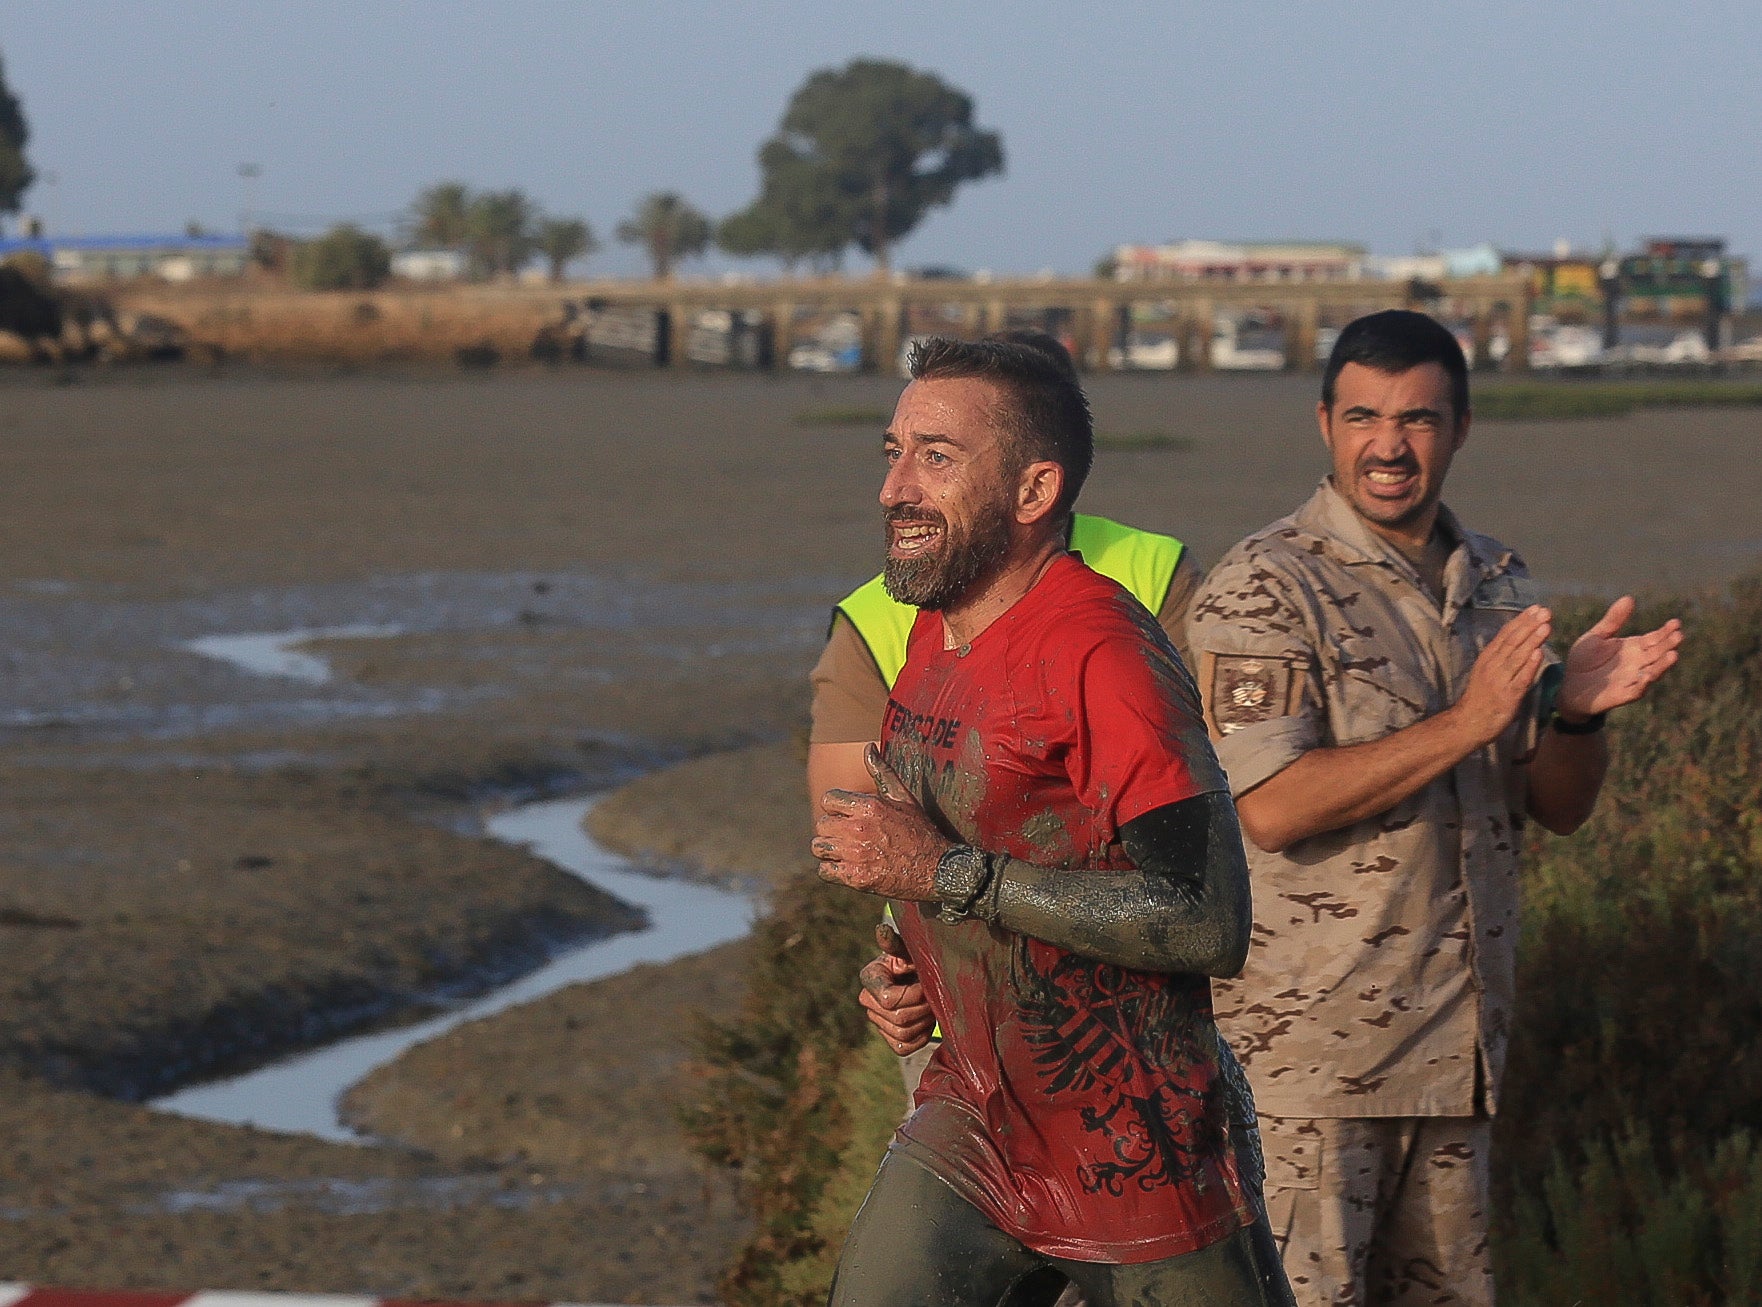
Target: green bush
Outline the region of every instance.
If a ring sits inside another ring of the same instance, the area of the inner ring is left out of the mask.
[[[1540,1193],[1520,1198],[1511,1232],[1501,1242],[1500,1298],[1513,1307],[1551,1307],[1576,1302],[1621,1304],[1625,1307],[1711,1307],[1762,1302],[1762,1151],[1745,1131],[1707,1150],[1693,1147],[1669,1169],[1661,1165],[1652,1139],[1631,1134],[1616,1142],[1591,1146],[1580,1169],[1555,1164]]]
[[[832,406],[806,410],[797,413],[794,418],[795,425],[807,427],[838,427],[851,426],[883,430],[894,415],[891,409],[869,406]]]
[[[873,955],[880,900],[823,883],[809,871],[780,888],[771,911],[755,928],[755,969],[744,1008],[731,1022],[705,1021],[696,1039],[702,1089],[685,1115],[686,1132],[710,1161],[736,1169],[756,1230],[722,1279],[722,1299],[732,1307],[785,1307],[821,1303],[846,1226],[828,1214],[852,1206],[833,1180],[853,1154],[865,1154],[870,1175],[880,1155],[874,1140],[873,1077],[860,1068],[873,1043],[855,997],[855,973]],[[895,1097],[888,1126],[897,1122],[902,1101]]]
[[[295,283],[309,290],[367,290],[381,285],[390,274],[390,251],[380,238],[348,224],[336,226],[323,236],[296,248],[290,265]]]
[[[1710,379],[1664,379],[1652,381],[1620,381],[1598,382],[1563,380],[1548,382],[1490,384],[1477,388],[1474,404],[1475,417],[1482,420],[1552,420],[1620,416],[1644,407],[1746,407],[1762,405],[1762,385]]]
[[[845,1066],[838,1083],[838,1094],[851,1124],[836,1161],[807,1219],[814,1251],[780,1268],[779,1281],[784,1303],[817,1304],[825,1303],[846,1235],[873,1182],[880,1163],[907,1107],[898,1058],[878,1036],[866,1037]]]
[[[1759,1237],[1749,1222],[1762,1195],[1749,1139],[1762,1135],[1762,577],[1749,577],[1724,594],[1650,606],[1633,624],[1640,630],[1680,611],[1688,630],[1681,661],[1647,699],[1610,719],[1614,761],[1596,815],[1570,840],[1532,837],[1511,1058],[1495,1132],[1504,1285],[1524,1301],[1551,1302],[1548,1286],[1582,1276],[1592,1283],[1637,1257],[1650,1269],[1613,1297],[1574,1291],[1586,1301],[1670,1304],[1759,1301],[1737,1295],[1728,1244]],[[1588,605],[1561,617],[1570,634],[1597,615]],[[1697,1289],[1655,1287],[1680,1274]]]

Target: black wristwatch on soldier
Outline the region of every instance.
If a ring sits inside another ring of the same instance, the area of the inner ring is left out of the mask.
[[[934,878],[934,891],[939,904],[938,917],[946,923],[958,922],[970,916],[974,906],[988,887],[992,876],[991,866],[983,851],[964,844],[957,844],[948,849],[939,859]]]
[[[1603,729],[1607,714],[1594,714],[1579,722],[1570,721],[1562,717],[1557,710],[1557,699],[1564,680],[1564,667],[1558,662],[1547,667],[1541,675],[1538,718],[1541,725],[1552,729],[1559,734],[1569,736],[1580,736],[1593,734]]]
[[[1567,720],[1556,711],[1552,716],[1550,724],[1555,733],[1570,736],[1580,736],[1593,734],[1603,729],[1606,719],[1606,714],[1602,713],[1593,714],[1582,721],[1575,722]]]

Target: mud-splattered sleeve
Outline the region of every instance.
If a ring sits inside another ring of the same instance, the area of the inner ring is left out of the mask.
[[[1314,627],[1292,595],[1296,589],[1276,564],[1252,547],[1238,546],[1208,576],[1192,603],[1188,629],[1205,717],[1234,795],[1240,796],[1284,769],[1302,755],[1325,744],[1326,722]]]

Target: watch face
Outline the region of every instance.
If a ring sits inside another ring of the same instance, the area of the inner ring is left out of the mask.
[[[953,921],[964,918],[970,909],[972,901],[981,888],[984,869],[983,855],[977,850],[965,845],[952,847],[939,860],[934,885],[939,896],[946,896],[939,913],[944,921]]]

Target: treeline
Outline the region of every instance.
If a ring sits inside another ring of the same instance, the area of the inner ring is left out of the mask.
[[[615,239],[642,249],[657,280],[669,277],[680,262],[703,255],[713,244],[735,258],[776,258],[788,269],[836,270],[852,248],[870,256],[882,271],[890,267],[892,248],[935,208],[950,204],[959,185],[1003,171],[1001,137],[975,124],[972,98],[931,74],[889,61],[855,60],[844,68],[815,71],[793,95],[774,134],[757,151],[762,180],[755,200],[717,221],[671,189],[645,195],[614,230]],[[462,255],[465,275],[479,279],[511,276],[541,258],[556,281],[569,265],[601,249],[597,234],[582,217],[550,215],[519,189],[474,191],[459,181],[444,181],[422,191],[411,204],[401,237],[407,245]],[[315,289],[368,289],[383,282],[391,271],[392,249],[380,236],[343,224],[315,240],[300,243],[265,232],[253,252],[260,265],[287,273],[296,283]]]
[[[713,244],[736,258],[776,258],[788,269],[835,270],[854,247],[888,270],[893,246],[935,209],[949,204],[960,185],[1002,172],[1004,157],[999,133],[976,126],[972,98],[934,75],[890,60],[857,59],[842,68],[813,72],[790,98],[776,130],[758,149],[760,193],[744,208],[716,220],[670,189],[641,198],[613,232],[618,241],[641,247],[657,280],[668,277],[679,262],[703,255]],[[428,186],[412,203],[398,238],[407,246],[450,252],[463,258],[462,274],[479,280],[512,275],[542,259],[552,280],[601,248],[597,234],[581,216],[548,214],[520,189],[475,191],[458,180]],[[253,233],[253,263],[311,289],[371,289],[390,276],[394,249],[384,237],[353,224],[340,224],[316,239],[304,240],[269,231]],[[0,68],[0,214],[14,213],[36,176],[24,154],[29,125]]]
[[[458,256],[461,276],[476,281],[515,275],[538,258],[543,260],[553,281],[561,280],[567,265],[600,249],[597,237],[584,218],[548,214],[520,189],[475,191],[459,181],[445,181],[423,189],[409,206],[401,235],[403,245]],[[316,239],[300,241],[272,231],[253,232],[251,258],[258,267],[284,275],[303,288],[321,290],[363,290],[379,286],[392,274],[393,248],[383,237],[352,224],[340,224]]]
[[[1634,620],[1640,630],[1680,613],[1688,630],[1680,664],[1644,700],[1610,719],[1615,760],[1595,817],[1570,840],[1535,834],[1527,861],[1519,1002],[1497,1135],[1495,1241],[1501,1301],[1524,1307],[1591,1302],[1643,1307],[1711,1307],[1762,1302],[1762,572],[1717,593],[1652,604]],[[701,1039],[702,1093],[688,1123],[705,1155],[740,1172],[756,1230],[723,1281],[724,1301],[737,1305],[822,1303],[840,1242],[902,1105],[894,1059],[866,1030],[852,996],[854,971],[871,953],[872,902],[803,875],[760,925],[748,1007],[734,1020],[706,1026]],[[1567,643],[1602,610],[1588,603],[1558,616]]]

